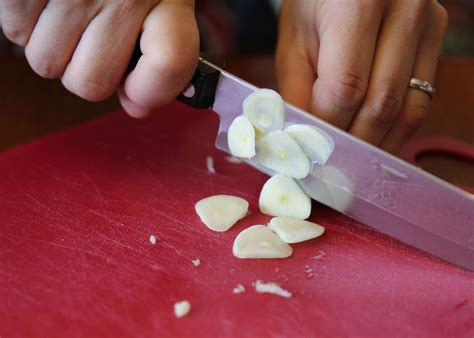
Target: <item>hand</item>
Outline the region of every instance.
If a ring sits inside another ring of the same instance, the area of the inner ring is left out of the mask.
[[[118,87],[120,100],[123,106],[132,116],[141,117],[146,115],[155,107],[169,103],[178,95],[189,82],[195,70],[199,53],[199,37],[194,14],[194,0],[100,0],[96,1],[78,0],[70,1],[48,0],[0,0],[0,6],[4,33],[12,41],[20,45],[26,46],[25,53],[30,65],[37,74],[48,79],[60,78],[64,86],[70,91],[87,100],[98,101],[109,97]],[[134,70],[123,80],[132,53],[141,32],[140,48],[143,54]]]
[[[280,34],[276,58],[277,74],[281,92],[286,100],[351,133],[360,138],[391,152],[396,152],[408,137],[416,131],[425,117],[430,101],[428,94],[408,87],[411,76],[433,83],[447,25],[447,14],[443,7],[433,0],[284,0],[281,10]]]

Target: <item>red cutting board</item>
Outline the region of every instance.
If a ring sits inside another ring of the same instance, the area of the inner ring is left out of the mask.
[[[305,336],[336,337],[358,336],[371,337],[472,337],[474,333],[474,274],[435,259],[365,227],[320,205],[315,205],[311,219],[325,226],[327,231],[321,238],[293,246],[295,255],[285,260],[240,260],[233,257],[231,248],[235,236],[248,225],[268,222],[269,217],[259,214],[257,202],[260,189],[267,177],[244,165],[226,162],[225,154],[213,148],[218,119],[211,111],[197,111],[177,103],[157,111],[151,119],[136,121],[119,112],[0,154],[0,336],[76,337],[111,336],[156,337],[301,337]],[[253,214],[225,233],[215,233],[203,226],[194,212],[195,201],[213,194],[233,194],[248,199]],[[290,299],[255,292],[251,284],[258,279],[279,283],[294,294]],[[174,317],[173,303],[185,299],[192,303],[192,312],[181,320]],[[214,156],[216,174],[207,173],[206,162],[207,155]],[[232,288],[242,283],[248,291],[238,295],[232,294]],[[159,239],[154,247],[148,240],[153,233]],[[195,268],[191,260],[201,258],[202,265]]]

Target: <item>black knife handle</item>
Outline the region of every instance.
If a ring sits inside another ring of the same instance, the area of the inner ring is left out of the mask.
[[[184,94],[189,91],[180,94],[177,99],[186,104],[195,108],[209,108],[213,106],[218,81],[220,73],[219,69],[213,67],[203,59],[199,57],[197,68],[191,80],[190,85],[192,95],[188,97]]]
[[[219,68],[206,61],[200,57],[198,63],[197,68],[192,78],[188,89],[177,97],[178,100],[194,108],[209,108],[213,105],[215,97],[215,93],[220,73]],[[139,44],[137,43],[128,68],[128,72],[131,72],[135,67],[142,55]]]

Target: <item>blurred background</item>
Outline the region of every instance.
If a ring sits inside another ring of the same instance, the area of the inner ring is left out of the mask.
[[[67,92],[58,81],[50,81],[39,78],[29,67],[23,56],[23,50],[9,43],[0,31],[0,150],[16,145],[56,130],[71,126],[91,118],[119,108],[118,100],[114,97],[102,103],[87,102]],[[275,83],[273,68],[273,54],[277,39],[277,20],[280,0],[197,0],[196,11],[201,33],[202,50],[208,54],[226,62],[228,70],[259,86],[274,87]],[[467,58],[474,58],[474,0],[443,0],[441,2],[449,12],[450,22],[444,48],[444,57]]]
[[[213,55],[221,56],[227,56],[235,54],[243,54],[272,52],[275,48],[277,32],[277,14],[280,1],[228,0],[210,0],[206,1],[197,1],[197,11],[203,39],[203,50]],[[474,0],[440,0],[449,13],[449,29],[446,37],[445,54],[460,56],[474,56]]]

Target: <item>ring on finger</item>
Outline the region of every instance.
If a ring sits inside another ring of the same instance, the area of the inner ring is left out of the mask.
[[[413,88],[421,91],[425,93],[429,96],[430,99],[432,99],[434,94],[436,90],[435,88],[430,82],[426,81],[413,77],[411,77],[408,86],[409,88]]]

